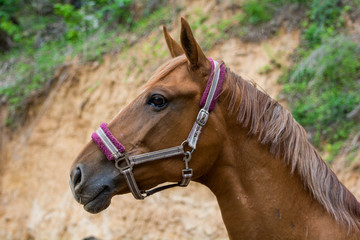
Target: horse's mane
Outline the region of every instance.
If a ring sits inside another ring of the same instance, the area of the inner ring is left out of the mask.
[[[282,158],[291,169],[291,174],[296,170],[305,185],[321,205],[337,220],[347,225],[353,229],[360,229],[360,204],[349,190],[340,182],[336,176],[326,164],[315,149],[308,140],[304,129],[298,124],[289,111],[284,108],[267,94],[260,91],[251,83],[243,79],[227,68],[226,73],[227,77],[225,81],[223,91],[228,92],[229,104],[229,114],[236,114],[237,121],[245,127],[249,128],[249,134],[258,136],[258,140],[263,144],[269,146],[269,150],[274,156]]]
[[[312,194],[317,201],[337,220],[347,225],[352,229],[360,229],[360,205],[352,193],[340,182],[336,176],[326,164],[315,149],[308,140],[305,130],[296,121],[288,110],[283,107],[276,101],[264,92],[258,90],[254,84],[243,79],[227,68],[226,73],[227,77],[224,83],[223,89],[223,93],[227,92],[229,101],[229,114],[236,114],[237,121],[245,127],[249,128],[249,134],[258,136],[258,140],[264,145],[269,146],[269,150],[274,156],[282,158],[291,169],[291,173],[297,171],[305,186]],[[150,87],[180,65],[187,62],[186,56],[182,55],[168,61],[159,68],[144,87]]]

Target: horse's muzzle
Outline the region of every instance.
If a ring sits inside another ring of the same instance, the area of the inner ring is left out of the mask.
[[[85,210],[91,213],[97,213],[105,209],[110,205],[111,199],[114,194],[112,190],[112,181],[111,177],[107,176],[103,176],[99,177],[99,175],[94,177],[94,175],[86,174],[86,168],[84,164],[79,164],[73,168],[70,174],[70,178],[69,182],[71,190],[76,201],[83,205]],[[95,182],[97,184],[91,184]]]

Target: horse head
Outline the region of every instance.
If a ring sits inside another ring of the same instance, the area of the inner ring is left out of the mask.
[[[109,206],[111,199],[114,195],[128,193],[133,183],[142,192],[136,197],[142,199],[143,190],[150,189],[165,182],[181,182],[184,178],[184,158],[186,162],[186,170],[191,170],[192,180],[198,180],[211,168],[219,153],[220,144],[222,137],[221,131],[209,131],[209,129],[219,129],[222,121],[222,114],[220,109],[216,109],[210,116],[206,126],[202,131],[202,136],[207,141],[199,141],[194,147],[186,141],[200,109],[199,104],[210,76],[214,69],[212,61],[207,58],[197,43],[187,22],[182,17],[181,22],[181,46],[172,39],[164,26],[164,34],[167,45],[173,58],[160,67],[145,85],[143,90],[133,101],[120,111],[108,125],[102,125],[103,129],[95,135],[96,139],[88,143],[73,163],[70,174],[70,186],[76,200],[83,205],[86,210],[92,213],[100,212]],[[132,157],[164,149],[174,148],[179,154],[161,155],[159,160],[149,162],[141,160],[145,163],[136,165],[132,161]],[[127,158],[125,162],[108,161],[113,157],[101,141],[101,134],[109,140],[113,139],[115,145],[119,145],[121,149],[120,155]],[[128,180],[119,169],[127,169],[131,172]],[[190,161],[191,154],[194,160]]]

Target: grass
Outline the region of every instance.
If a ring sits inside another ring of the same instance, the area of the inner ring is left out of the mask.
[[[283,84],[283,93],[288,99],[290,108],[296,120],[306,128],[311,134],[311,139],[315,146],[323,148],[330,153],[327,161],[331,162],[342,147],[344,142],[355,128],[357,124],[354,119],[348,118],[348,114],[360,104],[360,45],[342,31],[345,25],[344,15],[349,9],[348,5],[343,6],[339,0],[314,0],[307,14],[307,18],[302,25],[303,29],[301,45],[297,50],[297,59],[293,66],[280,80]]]
[[[243,4],[242,8],[243,12],[238,18],[239,22],[244,25],[259,25],[268,22],[273,19],[280,9],[286,4],[307,4],[313,1],[310,0],[248,0]]]
[[[12,84],[7,85],[0,88],[0,95],[5,96],[8,102],[9,112],[9,118],[16,118],[23,113],[24,108],[24,100],[37,91],[43,88],[44,84],[51,80],[56,69],[68,59],[81,54],[82,61],[92,61],[98,59],[107,51],[114,48],[113,44],[118,42],[108,40],[116,38],[114,32],[101,32],[101,34],[88,37],[84,37],[78,41],[70,44],[65,41],[51,41],[36,49],[31,48],[22,50],[16,50],[7,55],[0,58],[1,62],[9,61],[13,63],[9,69],[2,74],[1,78],[5,77],[11,79]]]
[[[160,8],[156,10],[150,15],[138,21],[131,27],[131,31],[135,33],[140,37],[147,34],[153,29],[171,22],[174,15],[170,14],[174,12],[172,11],[177,11],[181,10],[179,8],[174,10],[173,10],[169,7],[165,6]]]
[[[306,127],[313,128],[309,130],[315,131],[314,142],[317,146],[323,140],[332,143],[346,139],[355,123],[346,117],[360,102],[360,46],[347,37],[341,35],[330,39],[320,46],[311,51],[310,55],[304,58],[297,64],[293,68],[285,78],[284,92],[290,100],[290,107],[295,118]]]
[[[256,0],[251,0],[244,3],[243,8],[243,14],[240,19],[239,19],[241,23],[246,24],[250,24],[257,25],[268,21],[272,19],[274,14],[274,7],[277,3],[279,1],[275,1],[263,0],[264,1]]]

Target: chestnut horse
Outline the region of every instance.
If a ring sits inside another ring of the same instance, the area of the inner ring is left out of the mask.
[[[165,182],[179,182],[169,186],[186,186],[191,179],[207,186],[216,196],[230,239],[360,239],[360,204],[356,199],[328,167],[307,139],[305,131],[294,119],[291,114],[277,102],[251,84],[235,74],[221,62],[214,61],[206,57],[194,38],[188,22],[181,18],[181,45],[177,44],[169,35],[164,26],[164,34],[168,47],[173,58],[160,67],[147,83],[143,91],[108,124],[103,124],[93,135],[93,140],[88,143],[77,158],[72,167],[70,175],[70,185],[75,198],[88,212],[97,213],[107,208],[114,195],[132,192],[135,198],[141,199],[167,187],[161,187],[154,190],[145,191]],[[208,106],[199,103],[204,101],[204,95],[207,102],[210,98]]]

